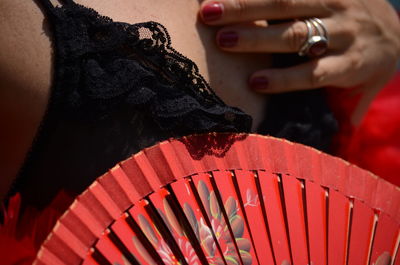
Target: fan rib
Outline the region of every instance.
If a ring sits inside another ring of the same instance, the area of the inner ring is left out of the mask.
[[[164,265],[164,263],[154,247],[150,241],[144,233],[132,215],[132,209],[130,209],[127,213],[127,217],[124,219],[138,238],[141,244],[144,246],[148,253],[155,262],[159,265]]]
[[[153,148],[145,149],[144,151],[145,157],[143,157],[144,164],[149,169],[144,172],[152,172],[149,175],[145,174],[151,185],[152,185],[153,191],[157,190],[162,187],[177,179],[176,178],[175,174],[179,174],[182,171],[175,158],[175,154],[169,143],[161,143]],[[166,156],[165,153],[170,153],[171,157]]]
[[[144,207],[149,216],[154,223],[156,228],[157,228],[162,237],[170,248],[175,256],[179,264],[188,265],[185,258],[180,249],[177,243],[174,239],[174,237],[171,233],[168,227],[165,223],[154,205],[150,199],[148,205]]]
[[[287,220],[284,199],[283,195],[281,191],[282,189],[278,175],[268,173],[260,170],[258,172],[260,187],[262,191],[264,203],[264,208],[269,227],[270,227],[271,241],[275,254],[275,260],[276,264],[281,264],[285,261],[289,261],[292,265],[292,256],[290,246],[290,241],[287,224]]]
[[[302,202],[302,189],[300,181],[291,176],[285,175],[281,177],[282,181],[282,188],[288,224],[288,228],[291,248],[293,259],[293,264],[309,264],[308,259],[308,255],[307,240],[305,219],[304,212],[304,206]]]
[[[183,209],[180,204],[174,191],[169,184],[167,188],[170,193],[170,195],[167,199],[169,203],[174,210],[174,214],[176,217],[178,221],[184,232],[184,234],[189,240],[194,250],[202,265],[207,265],[209,264],[206,257],[204,252],[202,250],[200,243],[197,239],[196,235],[183,210]],[[178,181],[184,181],[183,177]]]
[[[233,176],[232,178],[235,191],[238,197],[240,208],[244,216],[245,222],[254,250],[257,259],[259,264],[275,264],[275,259],[273,255],[273,251],[271,249],[271,242],[270,237],[266,229],[266,222],[262,213],[260,201],[262,194],[259,194],[256,183],[256,176],[254,172],[243,170],[236,170],[232,172]]]
[[[214,174],[218,174],[219,179],[220,178],[229,176],[231,172],[225,172],[218,171],[214,172],[211,172],[211,175],[209,175],[209,179],[212,188],[215,193],[217,201],[219,205],[219,209],[221,212],[225,221],[226,226],[228,230],[233,244],[236,251],[237,256],[241,264],[243,265],[243,260],[234,234],[232,228],[229,217],[228,218],[223,200],[227,201],[227,198],[224,198],[219,189],[216,183]],[[224,189],[224,190],[229,188],[228,184]],[[222,172],[222,176],[220,175]],[[229,175],[225,174],[228,173]]]
[[[328,199],[326,195],[326,190],[319,185],[309,181],[304,181],[305,189],[305,195],[306,217],[308,225],[307,234],[308,232],[308,242],[310,257],[310,263],[315,264],[325,265],[327,261],[327,229],[327,203]]]
[[[349,230],[350,224],[349,224],[351,212],[350,202],[348,198],[336,191],[331,189],[329,192],[330,204],[329,202],[328,225],[328,247],[329,245],[328,254],[328,264],[347,264],[346,260],[348,245]]]
[[[222,249],[219,241],[213,226],[212,227],[211,220],[212,216],[209,207],[210,202],[208,201],[209,199],[210,194],[204,194],[205,187],[203,190],[199,184],[199,180],[209,178],[203,175],[206,175],[204,174],[201,175],[197,174],[192,176],[191,177],[191,181],[189,181],[190,187],[199,208],[204,218],[205,223],[212,233],[211,234],[216,245],[217,250],[219,251],[219,255],[224,263],[226,265],[227,265],[227,262]],[[209,187],[207,187],[209,192]],[[208,206],[207,208],[207,204],[208,202]],[[196,186],[197,183],[197,188]]]
[[[373,210],[363,203],[357,200],[354,200],[354,204],[352,220],[350,234],[349,253],[348,264],[354,265],[363,264],[367,264],[368,260],[370,242],[372,235],[372,231],[374,224],[374,214]]]
[[[320,264],[315,262],[317,261],[311,261],[311,256],[310,251],[311,253],[310,246],[310,234],[309,236],[310,231],[309,227],[308,208],[308,204],[307,200],[306,187],[305,180],[303,179],[299,179],[295,178],[300,182],[301,190],[301,202],[303,206],[303,215],[305,227],[306,246],[307,252],[307,260],[308,260],[307,264],[315,264],[313,263]],[[312,231],[315,228],[311,228]]]
[[[124,256],[131,264],[132,265],[140,265],[140,264],[136,259],[134,256],[128,249],[121,240],[112,230],[108,230],[108,236],[113,243],[121,252]]]
[[[130,182],[133,190],[137,195],[137,197],[134,202],[138,201],[149,194],[153,191],[151,186],[146,178],[147,175],[143,172],[141,168],[138,164],[137,157],[141,156],[142,152],[134,156],[129,159],[122,162],[111,170],[112,174],[118,173],[113,171],[119,170],[117,172],[122,172],[126,175]]]
[[[376,236],[377,226],[379,219],[378,215],[375,211],[374,214],[374,221],[371,234],[372,234],[370,240],[368,250],[368,256],[367,258],[368,264],[371,264],[372,252],[375,239]]]
[[[269,245],[274,264],[277,265],[277,263],[276,252],[279,250],[274,250],[273,237],[272,239],[271,231],[272,225],[271,227],[270,222],[267,217],[266,208],[266,203],[264,199],[265,198],[265,194],[263,194],[261,187],[260,180],[259,171],[254,171],[256,188],[260,203],[262,218],[264,222],[264,229],[266,230],[268,241],[269,239]],[[285,241],[283,244],[285,245]]]
[[[117,219],[120,215],[121,213],[117,206],[110,196],[98,182],[94,182],[89,188],[90,191],[93,195],[99,202],[113,219]]]
[[[92,256],[95,261],[100,265],[113,265],[112,263],[108,261],[106,257],[99,251],[95,248],[93,248],[93,251]]]
[[[117,180],[112,173],[109,172],[104,175],[98,179],[98,182],[103,188],[110,196],[118,207],[120,212],[122,212],[128,208],[131,204],[129,197],[126,194],[124,190],[120,185],[120,184]]]

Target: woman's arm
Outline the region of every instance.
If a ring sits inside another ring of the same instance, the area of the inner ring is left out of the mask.
[[[33,1],[15,0],[0,1],[0,111],[0,202],[3,199],[24,160],[29,149],[46,108],[50,85],[50,67],[51,63],[50,46],[50,41],[43,28],[43,15]]]

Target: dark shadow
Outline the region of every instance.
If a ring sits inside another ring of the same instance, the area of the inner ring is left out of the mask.
[[[220,158],[224,157],[225,155],[236,141],[242,141],[246,139],[248,135],[246,134],[217,133],[212,133],[208,134],[200,135],[185,137],[178,140],[183,143],[187,149],[189,153],[194,160],[200,160],[206,155],[210,156],[214,156]]]

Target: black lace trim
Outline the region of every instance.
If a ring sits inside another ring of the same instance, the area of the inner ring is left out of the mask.
[[[96,171],[105,170],[114,163],[124,159],[138,148],[142,148],[167,138],[212,131],[221,132],[250,132],[252,118],[237,108],[228,106],[215,94],[201,75],[195,63],[172,48],[169,34],[161,24],[154,22],[132,24],[113,22],[110,18],[100,15],[94,10],[77,4],[69,0],[59,7],[55,7],[47,0],[40,0],[49,20],[53,35],[54,57],[54,70],[52,90],[46,113],[24,164],[9,194],[14,194],[27,180],[35,177],[35,168],[44,161],[52,160],[46,155],[42,155],[50,150],[56,136],[54,132],[59,131],[60,124],[82,124],[86,127],[100,127],[110,122],[119,113],[129,113],[133,117],[140,112],[141,117],[145,116],[148,122],[138,125],[136,136],[151,131],[149,135],[137,138],[137,142],[126,148],[132,151],[116,155]],[[107,130],[115,132],[120,128],[108,128]],[[69,137],[64,135],[59,141]],[[78,140],[84,143],[85,137]]]
[[[183,130],[188,133],[214,130],[219,131],[249,131],[251,126],[251,117],[236,108],[227,106],[215,94],[201,75],[196,65],[189,59],[172,48],[169,34],[161,24],[154,22],[131,24],[116,22],[107,17],[101,16],[94,10],[74,3],[70,3],[54,9],[55,43],[58,68],[56,74],[58,79],[53,94],[54,104],[57,112],[73,119],[91,121],[104,118],[116,109],[123,107],[146,112],[158,123],[163,130]]]

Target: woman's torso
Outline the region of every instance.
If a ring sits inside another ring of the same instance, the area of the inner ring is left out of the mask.
[[[0,27],[0,36],[7,36],[1,40],[0,70],[2,91],[0,95],[1,105],[0,122],[7,125],[1,133],[2,149],[0,157],[4,174],[1,193],[6,191],[12,178],[16,175],[35,136],[39,124],[43,117],[49,96],[53,73],[52,60],[51,32],[45,18],[38,5],[33,1],[14,0],[1,2],[0,17],[4,26]],[[264,111],[265,98],[255,94],[247,89],[246,81],[249,74],[258,69],[268,66],[269,56],[252,55],[228,54],[219,51],[214,42],[216,29],[207,28],[198,22],[197,13],[200,3],[196,0],[128,0],[108,1],[104,0],[88,1],[78,0],[77,3],[93,8],[101,14],[110,17],[115,21],[134,23],[149,21],[155,21],[164,25],[170,34],[172,42],[172,47],[195,62],[199,68],[200,72],[214,90],[227,104],[239,107],[254,118],[254,128],[260,122]]]

